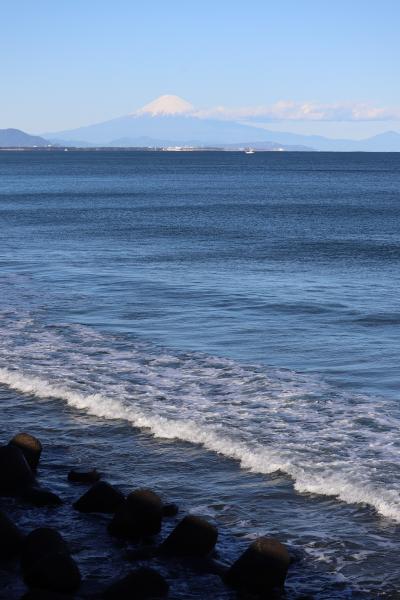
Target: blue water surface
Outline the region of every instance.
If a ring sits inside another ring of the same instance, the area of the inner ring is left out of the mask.
[[[392,596],[398,576],[386,567],[386,549],[394,547],[400,513],[399,379],[400,289],[400,154],[288,153],[85,151],[0,152],[0,308],[3,324],[0,345],[1,383],[19,393],[45,399],[57,396],[82,413],[82,432],[87,412],[106,422],[114,416],[156,435],[205,447],[205,451],[240,462],[229,501],[251,502],[246,472],[261,473],[264,481],[277,470],[288,477],[288,497],[299,502],[296,534],[283,505],[277,511],[274,533],[300,547],[309,544],[308,555],[342,576],[319,597],[350,597],[349,586],[365,597]],[[259,533],[266,524],[266,508],[255,503],[250,531]],[[326,526],[323,550],[316,550],[307,506],[317,514],[314,532]],[[342,555],[349,540],[358,546],[346,563]],[[101,394],[101,403],[86,399],[92,394]],[[34,376],[36,383],[31,389],[26,381]],[[104,439],[114,434],[107,424]],[[40,410],[48,416],[47,399]],[[116,403],[105,409],[108,399]]]

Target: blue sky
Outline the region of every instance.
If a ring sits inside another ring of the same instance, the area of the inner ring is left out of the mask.
[[[162,94],[177,94],[208,114],[262,123],[271,129],[360,137],[390,129],[400,130],[399,24],[400,20],[400,2],[393,0],[290,0],[204,1],[66,0],[1,0],[0,71],[1,76],[0,127],[16,127],[32,132],[61,130],[108,119],[129,113]]]

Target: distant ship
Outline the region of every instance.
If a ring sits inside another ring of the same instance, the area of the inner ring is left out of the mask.
[[[252,148],[248,148],[243,151],[247,154],[254,154],[255,152],[256,151]]]

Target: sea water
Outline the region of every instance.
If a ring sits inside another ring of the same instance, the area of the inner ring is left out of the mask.
[[[317,598],[396,598],[400,575],[400,441],[399,437],[400,231],[400,154],[185,152],[0,152],[0,392],[3,439],[27,425],[49,443],[66,435],[68,446],[106,462],[122,485],[144,484],[166,491],[187,509],[209,516],[223,531],[221,558],[233,559],[258,534],[272,534],[287,543],[298,559],[288,580],[288,598],[310,592]],[[188,592],[176,590],[177,598]]]

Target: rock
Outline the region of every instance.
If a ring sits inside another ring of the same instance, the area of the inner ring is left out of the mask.
[[[73,469],[69,471],[68,476],[68,481],[72,482],[81,483],[94,483],[100,480],[101,476],[99,472],[95,469],[89,469],[79,468],[77,469]]]
[[[81,512],[92,512],[115,513],[121,504],[123,504],[125,500],[124,495],[118,490],[106,482],[101,481],[96,483],[84,494],[73,505],[75,509]]]
[[[160,546],[160,552],[164,554],[180,556],[195,557],[206,556],[214,549],[218,536],[217,528],[202,518],[192,515],[188,515],[180,522]]]
[[[60,534],[55,528],[44,527],[33,530],[25,539],[22,547],[21,562],[22,569],[23,571],[27,569],[37,560],[49,554],[60,553],[64,553],[69,554],[69,549],[67,544]]]
[[[109,526],[109,532],[115,536],[136,539],[146,536],[150,536],[155,535],[160,532],[163,513],[161,500],[157,494],[150,490],[144,489],[140,489],[130,493],[125,501],[117,510]]]
[[[14,495],[19,493],[25,488],[33,484],[34,480],[34,476],[30,467],[22,451],[14,445],[0,446],[0,495]]]
[[[40,441],[35,437],[27,433],[20,433],[13,437],[9,444],[18,447],[23,453],[32,471],[36,471],[40,458],[42,450],[42,445]]]
[[[53,505],[61,505],[62,501],[60,497],[54,493],[47,489],[36,486],[32,486],[25,489],[22,494],[22,498],[26,501],[38,507]]]
[[[167,503],[169,504],[164,504],[162,508],[163,516],[166,517],[172,517],[177,515],[179,511],[179,506],[173,503]]]
[[[22,546],[23,536],[16,525],[11,520],[6,514],[0,511],[0,559],[8,559],[18,554]]]
[[[225,577],[226,583],[235,589],[260,595],[269,593],[276,588],[283,587],[290,562],[290,557],[286,547],[277,540],[266,537],[261,537],[254,541],[249,547],[230,568]]]
[[[140,568],[131,572],[125,577],[109,586],[102,597],[107,600],[143,600],[152,598],[163,598],[168,595],[169,585],[161,575],[155,570],[148,568]]]
[[[40,589],[33,589],[25,593],[20,600],[74,600],[74,597],[69,594],[65,594],[63,593]]]
[[[73,559],[68,553],[60,552],[56,552],[47,554],[39,558],[30,565],[24,572],[24,580],[27,585],[31,587],[36,587],[57,592],[73,592],[78,588],[81,582],[81,576],[77,565]]]
[[[21,563],[24,580],[28,586],[56,592],[73,592],[79,587],[81,579],[79,569],[70,554],[68,546],[58,531],[52,528],[40,528],[31,532],[26,538],[23,544],[22,550]]]

